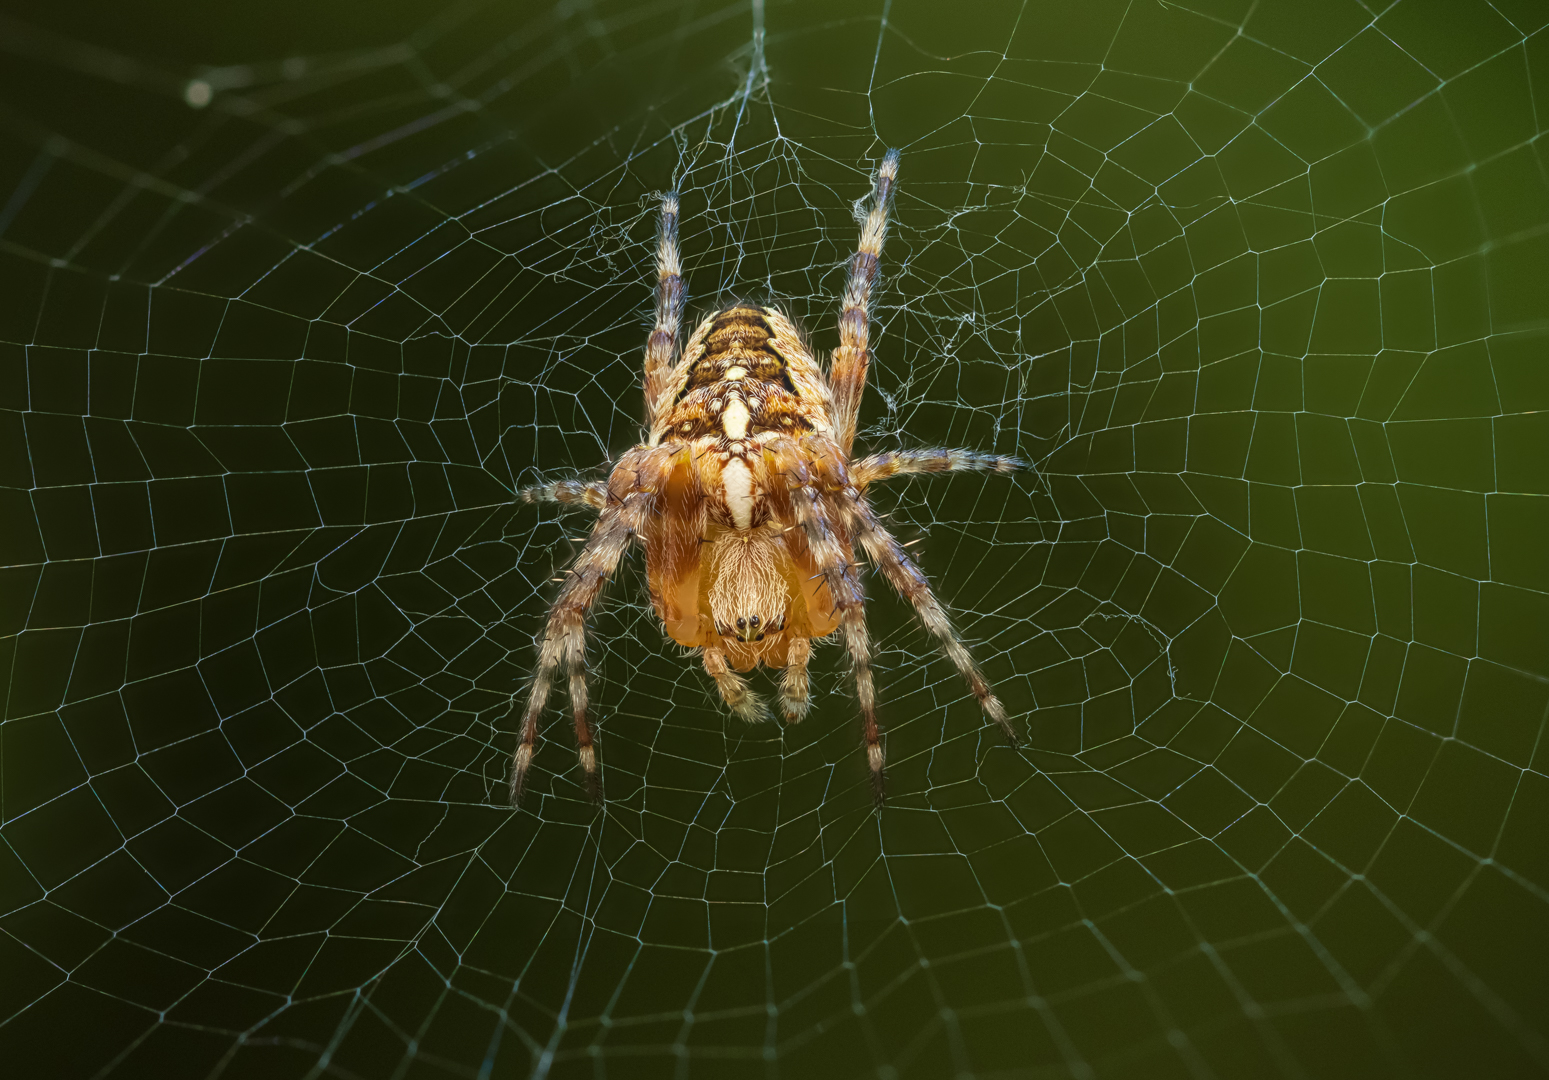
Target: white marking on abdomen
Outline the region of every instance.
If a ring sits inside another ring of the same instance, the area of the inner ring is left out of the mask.
[[[750,418],[749,409],[739,396],[731,396],[728,401],[721,419],[725,436],[732,441],[745,439]]]
[[[725,464],[722,469],[722,477],[727,505],[737,528],[745,530],[751,527],[754,505],[752,476],[745,462],[739,459],[733,459]]]

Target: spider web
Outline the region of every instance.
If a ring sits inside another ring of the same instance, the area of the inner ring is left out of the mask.
[[[85,39],[46,10],[0,27],[7,63],[0,201],[4,718],[0,733],[0,1055],[51,1076],[1524,1076],[1548,1069],[1549,790],[1543,734],[1549,691],[1549,429],[1544,324],[1549,195],[1540,141],[1549,55],[1542,8],[1526,3],[1004,3],[760,4],[576,3],[528,13],[486,2],[337,29],[268,7],[221,30],[104,21]],[[875,815],[841,650],[817,651],[814,713],[797,727],[724,718],[701,671],[660,633],[635,558],[620,571],[590,629],[606,806],[584,799],[562,708],[549,710],[524,810],[504,806],[512,718],[557,575],[585,538],[586,516],[511,503],[534,477],[593,476],[638,438],[656,192],[681,190],[690,319],[732,294],[786,305],[827,349],[868,172],[887,146],[905,151],[859,442],[868,450],[943,444],[1026,457],[1028,474],[896,482],[878,497],[952,609],[1027,740],[1008,748],[900,602],[869,580],[891,796]]]

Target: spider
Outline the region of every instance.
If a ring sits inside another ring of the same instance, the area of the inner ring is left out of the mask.
[[[884,752],[877,716],[863,590],[854,552],[856,544],[916,612],[967,681],[983,710],[1016,742],[1006,711],[954,630],[921,569],[885,527],[865,496],[869,485],[897,475],[966,470],[1009,472],[1024,465],[1017,459],[957,449],[928,449],[882,453],[852,461],[850,455],[869,362],[869,301],[876,284],[900,154],[890,149],[877,169],[858,248],[850,260],[839,322],[840,343],[824,373],[795,323],[776,308],[736,301],[703,318],[677,355],[684,288],[678,244],[679,201],[675,192],[661,198],[654,325],[643,355],[648,438],[619,457],[605,482],[559,481],[523,489],[520,498],[588,507],[599,514],[548,615],[510,774],[511,803],[519,804],[534,752],[537,724],[561,665],[567,670],[579,758],[591,797],[599,798],[597,753],[589,719],[584,618],[633,541],[645,548],[650,597],[669,637],[697,652],[728,707],[745,721],[765,719],[769,711],[741,674],[761,664],[780,669],[779,704],[786,721],[797,722],[809,711],[808,663],[813,642],[839,631],[850,656],[875,797],[880,807],[884,794]]]

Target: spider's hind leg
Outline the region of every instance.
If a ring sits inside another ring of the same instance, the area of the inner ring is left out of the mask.
[[[968,684],[985,714],[1001,728],[1009,743],[1017,746],[1018,740],[1004,705],[995,694],[963,642],[951,625],[927,578],[905,549],[882,524],[864,498],[844,504],[844,512],[853,532],[870,557],[901,596],[910,601],[923,625],[932,634]]]
[[[871,669],[871,646],[865,618],[864,591],[855,568],[835,527],[843,524],[812,482],[813,478],[801,450],[793,440],[785,439],[769,443],[776,471],[787,478],[790,513],[801,529],[837,611],[845,645],[851,661],[875,802],[879,808],[885,801],[885,755],[876,709],[875,685]]]
[[[762,699],[750,689],[747,680],[729,668],[726,663],[725,654],[720,650],[706,645],[703,651],[703,661],[705,669],[715,681],[719,692],[729,708],[741,719],[748,722],[759,722],[769,718],[769,711]]]
[[[616,492],[626,492],[617,503],[603,508],[578,558],[565,575],[548,617],[539,648],[539,659],[520,722],[520,733],[510,773],[510,796],[513,807],[520,803],[535,750],[538,722],[563,664],[568,678],[578,755],[588,791],[595,800],[600,792],[594,734],[589,720],[585,652],[585,618],[635,538],[644,532],[657,507],[662,480],[676,449],[639,447],[625,455],[612,474]]]

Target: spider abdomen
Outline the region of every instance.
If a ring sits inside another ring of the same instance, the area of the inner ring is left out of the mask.
[[[730,444],[762,435],[828,433],[831,397],[819,367],[795,324],[778,310],[739,303],[706,317],[694,331],[666,389],[670,404],[652,427],[651,446],[676,438],[686,441],[716,434]]]

